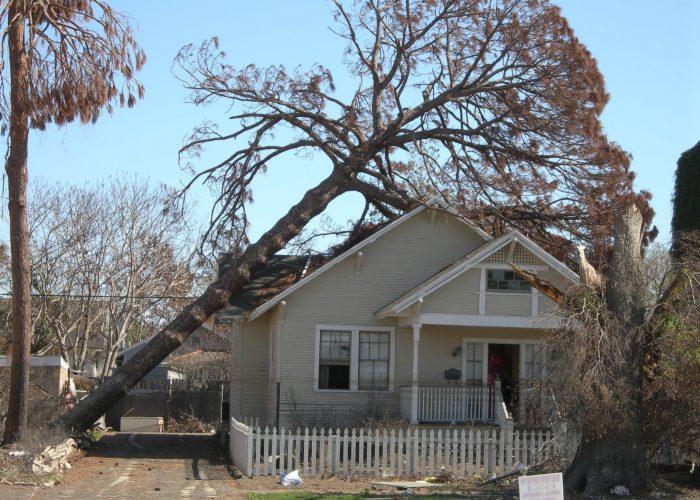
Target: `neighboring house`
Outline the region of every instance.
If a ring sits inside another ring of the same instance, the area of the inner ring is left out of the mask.
[[[181,373],[196,387],[204,387],[211,382],[228,382],[228,369],[230,361],[230,353],[221,351],[209,351],[201,349],[183,354],[175,355],[174,353],[170,358],[170,366],[174,369]]]
[[[128,393],[107,411],[105,419],[107,425],[120,430],[122,417],[162,417],[167,425],[170,420],[179,419],[184,415],[192,416],[202,421],[216,424],[223,418],[228,418],[228,360],[230,356],[228,335],[219,331],[221,327],[215,324],[217,319],[213,316],[186,338],[183,344],[170,354],[131,389]],[[153,336],[122,349],[117,359],[119,369],[145,347]]]
[[[211,381],[228,382],[228,367],[224,360],[229,358],[228,340],[219,332],[217,332],[214,325],[216,319],[213,315],[209,320],[192,333],[183,344],[170,354],[155,368],[144,377],[137,385],[136,389],[162,389],[167,387],[167,382],[177,380],[192,383],[194,387],[200,387]],[[117,367],[120,367],[135,355],[151,340],[152,336],[126,347],[120,351],[117,357]]]
[[[230,409],[232,417],[243,418],[257,417],[261,424],[325,426],[356,425],[366,414],[380,409],[386,417],[403,417],[412,422],[454,422],[493,419],[494,403],[502,398],[517,415],[523,404],[517,390],[528,380],[542,375],[547,361],[542,345],[546,329],[560,323],[553,313],[554,304],[518,278],[506,261],[511,261],[564,289],[580,282],[577,275],[517,230],[494,240],[477,227],[443,209],[422,206],[387,225],[311,272],[308,257],[275,255],[231,301],[231,306],[219,314],[233,319]],[[501,378],[503,395],[494,393],[495,378]]]

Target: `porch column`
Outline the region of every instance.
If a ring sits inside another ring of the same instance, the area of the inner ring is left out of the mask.
[[[418,359],[421,324],[419,323],[412,324],[413,332],[413,361],[412,384],[411,415],[411,424],[418,424]]]

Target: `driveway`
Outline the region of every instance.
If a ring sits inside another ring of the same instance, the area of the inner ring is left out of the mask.
[[[104,436],[94,449],[76,463],[74,468],[68,470],[60,484],[54,487],[15,487],[2,491],[2,498],[28,498],[43,499],[66,498],[78,499],[89,498],[201,498],[229,498],[243,496],[239,486],[230,476],[227,469],[227,452],[223,450],[214,437],[198,434],[143,434],[111,433]]]

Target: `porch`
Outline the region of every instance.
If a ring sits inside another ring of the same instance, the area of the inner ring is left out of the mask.
[[[525,425],[539,425],[531,418],[540,413],[544,415],[548,400],[536,389],[546,370],[547,350],[538,331],[519,331],[503,328],[495,329],[462,327],[450,325],[432,325],[412,324],[412,364],[409,384],[406,376],[398,385],[400,416],[415,424],[444,424],[470,422],[485,422],[500,425],[505,419]]]
[[[495,391],[494,386],[472,384],[461,386],[417,386],[417,413],[414,419],[422,423],[456,423],[476,421],[485,422],[490,422],[494,421]],[[412,419],[411,411],[413,396],[413,386],[401,386],[400,391],[400,416],[408,420]]]

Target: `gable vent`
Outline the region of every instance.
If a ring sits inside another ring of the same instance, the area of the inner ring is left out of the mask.
[[[518,264],[533,265],[544,265],[544,262],[521,245],[518,245],[515,250],[513,256],[514,263]],[[485,263],[493,263],[504,264],[507,260],[509,248],[506,246],[482,261]]]

